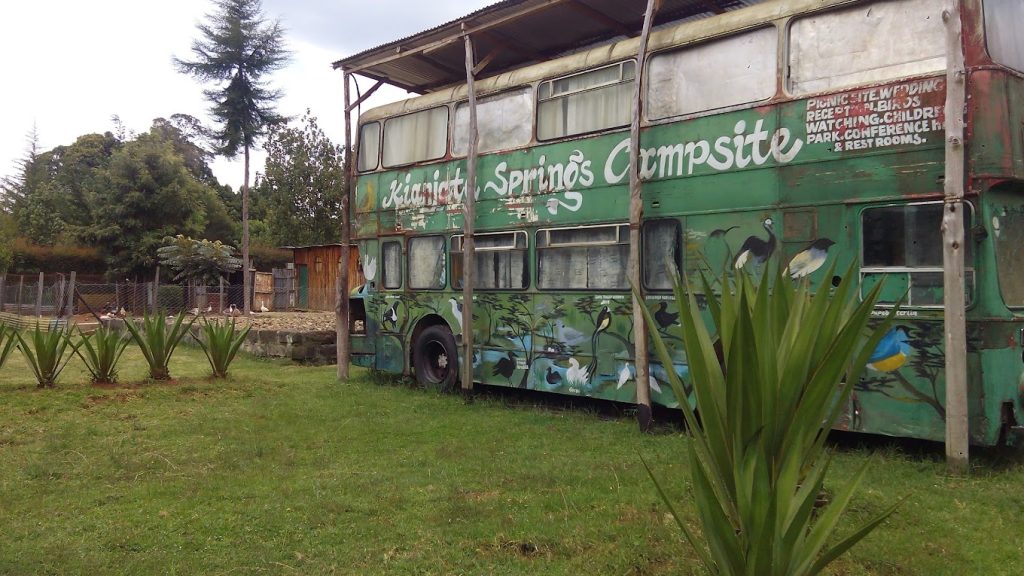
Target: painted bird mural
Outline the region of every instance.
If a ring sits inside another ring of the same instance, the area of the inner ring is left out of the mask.
[[[459,326],[459,332],[461,333],[463,329],[463,323],[462,304],[454,298],[450,298],[449,301],[451,308],[452,313]]]
[[[595,366],[598,352],[598,342],[600,333],[608,329],[610,325],[612,316],[608,307],[604,306],[600,312],[599,312],[595,322],[595,329],[591,337],[592,349],[591,349],[595,359]],[[592,378],[594,374],[592,373],[588,376]],[[596,368],[593,372],[596,373]]]
[[[552,369],[552,366],[549,365],[546,370],[545,379],[548,385],[552,387],[557,387],[561,385],[562,381],[562,377],[560,373]]]
[[[671,313],[667,311],[667,302],[663,301],[658,304],[658,309],[654,314],[654,318],[655,320],[662,330],[666,329],[672,325],[676,324],[679,316],[679,312]]]
[[[516,368],[516,364],[515,360],[518,356],[513,352],[508,350],[506,357],[499,359],[492,369],[492,375],[499,376],[506,378],[511,387],[511,378]]]
[[[893,372],[904,365],[911,351],[909,340],[906,331],[902,328],[894,328],[889,330],[881,340],[868,360],[867,367],[872,370],[883,372]]]
[[[812,242],[809,246],[794,256],[787,266],[785,272],[789,274],[792,279],[797,279],[805,277],[816,271],[826,262],[829,248],[836,243],[829,238],[818,238]]]
[[[390,330],[394,332],[397,328],[398,317],[397,312],[397,308],[399,304],[400,300],[395,300],[393,304],[390,307],[386,308],[382,316],[382,327],[387,330],[390,323]]]
[[[570,366],[566,372],[566,379],[568,384],[580,386],[585,385],[589,380],[591,376],[590,371],[590,365],[585,366],[581,366],[576,358],[570,358],[569,361]]]
[[[766,240],[754,235],[749,236],[742,245],[734,261],[734,269],[742,269],[751,259],[756,266],[763,264],[773,253],[777,244],[777,240],[772,230],[773,222],[771,218],[767,218],[763,221],[762,225],[768,234],[768,239]]]
[[[566,325],[563,320],[560,318],[555,320],[555,336],[558,341],[568,346],[576,346],[584,342],[586,338],[585,334],[574,328]]]

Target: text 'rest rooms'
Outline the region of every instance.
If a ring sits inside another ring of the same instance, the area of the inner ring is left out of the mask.
[[[903,145],[921,145],[927,142],[925,134],[943,130],[944,117],[942,100],[945,93],[945,79],[934,78],[808,99],[805,119],[808,144],[832,143],[835,153]]]

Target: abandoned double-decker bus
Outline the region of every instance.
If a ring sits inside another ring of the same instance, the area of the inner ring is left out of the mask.
[[[631,122],[639,109],[639,144],[635,161],[642,191],[639,254],[641,294],[675,360],[671,367],[651,361],[644,387],[655,405],[676,406],[666,371],[686,372],[670,273],[785,265],[790,276],[826,289],[842,280],[825,272],[853,268],[863,295],[884,278],[880,317],[902,301],[894,328],[887,333],[852,396],[840,425],[848,430],[942,441],[945,428],[943,213],[948,52],[942,0],[664,0],[649,35],[640,33],[643,2],[508,0],[432,30],[338,61],[335,67],[422,94],[362,112],[357,125],[351,227],[364,282],[350,294],[352,363],[382,371],[414,375],[424,385],[455,386],[465,362],[472,363],[472,382],[634,403],[638,393],[633,314],[629,279]],[[964,264],[967,386],[970,442],[992,445],[1024,423],[1024,40],[1024,1],[965,0],[960,4],[966,104]],[[465,258],[469,155],[475,155],[471,263]],[[463,325],[464,266],[474,266],[471,327]],[[472,85],[468,82],[463,45],[468,35],[476,46]],[[458,343],[472,329],[472,354],[462,353]],[[471,115],[479,138],[472,151]]]

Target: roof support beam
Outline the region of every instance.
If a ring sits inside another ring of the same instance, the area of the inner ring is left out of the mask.
[[[478,151],[477,108],[474,69],[474,49],[471,35],[467,33],[464,37],[465,55],[465,70],[467,86],[469,115],[467,165],[467,173],[463,197],[464,220],[463,253],[463,264],[462,331],[463,357],[462,370],[462,389],[467,392],[473,390],[473,294],[476,266],[474,244],[474,226],[475,215],[474,210],[476,186],[476,167]]]
[[[637,418],[640,429],[645,432],[650,428],[652,421],[649,372],[648,332],[644,314],[643,286],[640,275],[640,238],[643,206],[639,170],[640,122],[642,110],[643,83],[648,37],[660,0],[648,0],[638,49],[630,134],[629,229],[630,241],[628,267],[630,281],[634,287],[633,297],[633,323]]]
[[[474,77],[478,75],[494,58],[500,54],[501,50],[497,47],[495,47],[472,69],[472,73]]]
[[[621,22],[594,8],[577,0],[570,0],[568,6],[581,14],[605,26],[614,30],[627,37],[636,37],[636,32],[632,30]]]
[[[354,102],[349,105],[346,105],[345,110],[346,114],[350,112],[357,107],[367,99],[385,83],[381,80],[377,80],[375,84],[364,94],[361,96]]]

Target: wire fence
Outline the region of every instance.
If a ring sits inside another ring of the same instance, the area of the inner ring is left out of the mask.
[[[0,314],[7,318],[29,317],[58,319],[79,315],[89,315],[98,318],[129,315],[138,316],[148,313],[171,315],[183,312],[234,315],[244,308],[244,289],[242,285],[222,284],[215,286],[191,286],[175,284],[157,284],[153,282],[126,282],[106,283],[86,276],[81,282],[72,274],[18,275],[12,274],[0,275]],[[257,286],[250,301],[258,309],[292,310],[294,288],[290,286],[268,287],[269,292],[260,292]]]

